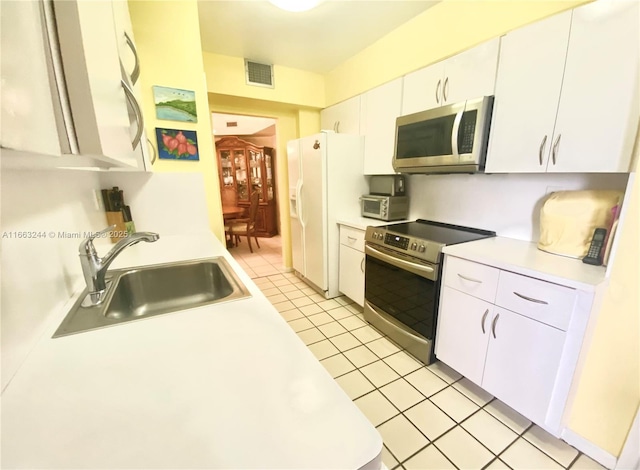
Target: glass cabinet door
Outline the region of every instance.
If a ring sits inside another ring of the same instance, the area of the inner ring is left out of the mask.
[[[247,164],[244,149],[237,149],[233,151],[235,167],[235,174],[237,187],[238,199],[240,201],[249,201],[249,193],[247,169]]]
[[[251,184],[251,192],[257,192],[260,194],[260,198],[264,200],[264,196],[262,193],[262,153],[254,149],[249,148],[248,151],[249,157],[249,161]]]
[[[266,173],[265,177],[267,189],[267,198],[269,201],[274,199],[274,183],[272,163],[272,156],[268,154],[264,154],[265,162],[265,167]]]
[[[221,173],[223,186],[227,188],[232,188],[234,185],[233,164],[231,158],[231,151],[227,150],[221,150],[220,155]]]

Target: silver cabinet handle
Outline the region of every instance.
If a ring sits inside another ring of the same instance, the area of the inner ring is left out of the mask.
[[[449,80],[448,77],[446,77],[443,86],[443,102],[447,101],[447,93]]]
[[[547,135],[545,135],[541,143],[539,150],[539,163],[541,167],[543,163],[543,157],[544,149],[546,145],[547,137]]]
[[[483,281],[481,280],[470,278],[458,273],[457,274],[458,276],[463,279],[468,281],[478,283],[482,283]]]
[[[546,301],[533,298],[523,295],[514,291],[513,294],[514,294],[519,297],[530,302],[541,304],[548,305],[548,302]]]
[[[133,70],[130,76],[132,85],[135,85],[139,77],[140,71],[139,59],[138,56],[137,51],[133,42],[129,35],[125,31],[125,37],[127,44],[131,50],[134,56],[135,60],[135,65]]]
[[[497,321],[499,317],[499,313],[498,315],[497,313],[492,322],[492,332],[494,339],[496,338],[496,334],[495,330]]]
[[[363,256],[363,258],[360,265],[361,272],[365,273],[364,266],[365,259]]]
[[[552,162],[554,166],[556,163],[557,156],[558,150],[558,146],[561,138],[561,134],[559,134],[553,146],[552,151]]]
[[[337,123],[336,132],[339,133],[340,131],[339,132],[340,121],[337,121]]]
[[[481,325],[482,333],[485,334],[485,321],[487,316],[489,312],[489,308],[488,310],[487,308],[483,315],[481,321]]]
[[[358,239],[357,238],[349,236],[347,236],[348,240],[350,240],[354,242]]]
[[[440,88],[442,80],[440,79],[437,83],[435,95],[436,99],[436,101],[439,105],[440,101],[439,98]]]
[[[152,152],[153,158],[152,158],[150,163],[153,165],[157,159],[157,153],[155,148],[153,145],[153,144],[150,139],[147,138],[147,143],[148,141],[149,146],[152,150]]]
[[[133,108],[137,124],[137,129],[136,134],[132,142],[133,149],[136,149],[141,139],[144,127],[144,121],[142,112],[133,92],[125,81],[121,79],[121,84],[125,92],[126,97],[129,102]]]

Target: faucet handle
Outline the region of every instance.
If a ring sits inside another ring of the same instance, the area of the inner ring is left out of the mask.
[[[82,255],[98,255],[93,244],[93,240],[97,237],[104,234],[108,233],[116,228],[116,224],[114,224],[100,231],[94,233],[81,242],[79,249],[79,253]]]

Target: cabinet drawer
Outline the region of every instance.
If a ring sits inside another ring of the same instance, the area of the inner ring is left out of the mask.
[[[345,226],[341,226],[340,231],[340,243],[355,249],[359,251],[364,252],[364,241],[365,233],[364,231]]]
[[[576,297],[576,290],[547,282],[508,272],[502,270],[500,274],[496,299],[496,304],[507,309],[562,330],[566,332],[572,313]]]
[[[495,298],[499,275],[500,271],[496,268],[450,256],[447,255],[445,265],[444,284],[455,289],[486,301],[493,303]]]

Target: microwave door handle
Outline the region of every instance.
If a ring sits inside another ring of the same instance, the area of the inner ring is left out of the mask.
[[[462,118],[465,108],[461,109],[456,115],[454,122],[451,139],[452,148],[452,152],[455,157],[459,159],[458,138],[459,131]],[[466,108],[466,102],[465,105]]]

